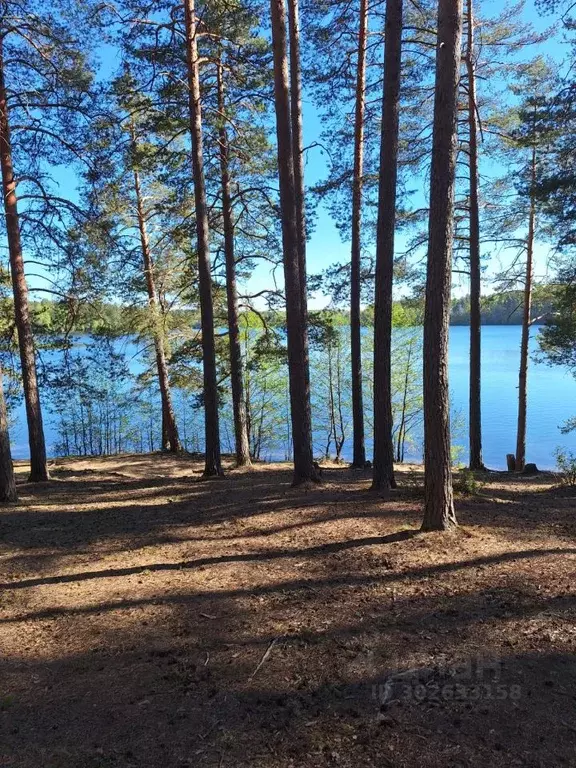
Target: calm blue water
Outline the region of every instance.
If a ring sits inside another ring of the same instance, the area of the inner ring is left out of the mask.
[[[482,334],[483,389],[482,393],[484,461],[490,468],[505,468],[505,454],[515,452],[517,408],[517,387],[520,335],[520,326],[483,326]],[[555,468],[554,451],[559,445],[576,452],[576,433],[562,435],[559,428],[569,418],[576,415],[576,379],[563,369],[535,362],[531,359],[529,371],[529,385],[527,459],[545,470]],[[469,331],[467,327],[452,327],[450,331],[450,372],[451,402],[453,414],[453,444],[463,447],[458,459],[466,463],[466,440],[468,405],[468,355]],[[11,434],[14,458],[27,458],[28,450],[24,408],[20,406],[16,409]],[[46,436],[49,453],[53,454],[53,447],[57,437],[51,415],[45,407]],[[416,437],[414,450],[407,453],[407,459],[418,460],[420,455],[419,445],[421,441]],[[538,351],[537,328],[533,328],[531,343],[532,352]],[[351,459],[351,437],[344,447],[344,459]],[[138,372],[140,365],[135,358],[131,366]]]
[[[507,453],[515,453],[516,437],[519,354],[521,326],[483,326],[482,331],[482,417],[484,462],[489,468],[502,469],[506,466],[505,458]],[[566,420],[576,414],[576,379],[563,368],[535,362],[531,357],[528,378],[528,396],[527,461],[534,462],[542,469],[555,468],[554,450],[560,446],[576,451],[576,432],[562,436],[559,428]],[[469,360],[468,356],[469,328],[459,326],[450,328],[450,372],[452,408],[463,417],[464,429],[457,428],[454,443],[465,444],[468,413]],[[531,353],[538,351],[537,333],[539,329],[533,328],[531,339]]]

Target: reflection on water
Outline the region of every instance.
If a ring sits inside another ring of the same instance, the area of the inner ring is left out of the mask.
[[[505,468],[505,455],[515,450],[520,326],[485,326],[482,330],[482,356],[483,372],[482,395],[484,462],[491,468]],[[563,422],[576,414],[576,381],[566,370],[530,360],[529,385],[527,459],[544,469],[554,467],[554,450],[558,445],[576,451],[576,434],[561,435],[560,428]],[[466,462],[466,429],[468,406],[468,327],[452,327],[450,333],[450,380],[453,415],[453,443],[462,447],[460,460]],[[11,434],[14,458],[27,458],[28,450],[24,408],[22,404],[15,409]],[[55,426],[55,417],[45,406],[46,436],[49,453],[53,455],[58,437]],[[139,373],[142,368],[133,343],[126,340],[118,341],[127,355],[132,373]],[[419,460],[421,456],[421,435],[417,434],[406,459]],[[190,399],[180,404],[190,423],[201,421],[201,414],[191,412]],[[347,460],[351,459],[352,441],[349,433],[342,455]],[[319,453],[324,441],[321,435],[315,434],[315,448]],[[284,459],[284,453],[279,450],[267,453],[268,458]],[[534,328],[531,342],[532,352],[537,351],[536,330]],[[367,453],[371,453],[371,441],[367,440]],[[231,436],[222,435],[225,441]]]

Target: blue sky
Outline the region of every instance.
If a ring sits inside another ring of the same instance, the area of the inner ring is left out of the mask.
[[[336,262],[346,262],[350,257],[350,243],[343,241],[330,216],[324,208],[319,207],[314,230],[309,241],[307,250],[308,268],[310,273],[317,273]],[[307,186],[313,185],[327,175],[327,158],[317,148],[307,151],[305,173]],[[321,122],[313,103],[305,94],[304,107],[304,121],[305,145],[312,145],[319,137],[322,130]],[[524,17],[525,21],[532,23],[537,31],[543,31],[551,25],[551,17],[543,16],[537,11],[533,0],[528,0]],[[533,47],[534,54],[539,53],[559,59],[563,59],[563,45],[558,41],[553,40],[540,47]],[[549,248],[541,243],[536,250],[536,274],[543,277],[547,272],[547,267]],[[483,0],[482,7],[485,13],[496,14],[500,12],[501,4],[498,0]],[[326,305],[326,297],[310,296],[311,307],[318,308]],[[454,294],[467,294],[467,287],[454,282]],[[484,290],[492,290],[489,284],[489,269],[485,282]],[[258,274],[256,281],[264,283],[267,276]],[[397,247],[402,248],[402,240],[398,237]]]
[[[320,207],[317,212],[317,216],[308,246],[308,267],[310,273],[317,273],[336,262],[346,262],[350,256],[350,242],[343,241],[330,216],[324,208]],[[306,151],[305,174],[306,185],[310,187],[327,176],[327,157],[317,147]],[[320,137],[322,130],[322,124],[316,109],[310,98],[304,93],[304,137],[306,146],[313,145]],[[263,265],[256,270],[251,279],[249,287],[250,292],[256,292],[272,285],[268,266]],[[524,19],[531,22],[538,31],[546,30],[551,21],[549,17],[541,18],[534,6],[534,0],[528,0]],[[56,169],[56,176],[61,187],[60,192],[66,194],[73,194],[73,179],[67,169]],[[109,47],[102,50],[102,72],[115,71],[119,62],[115,61],[114,50]],[[563,47],[559,41],[550,41],[539,51],[547,56],[563,58]],[[548,249],[540,244],[537,249],[537,273],[540,277],[545,273]],[[502,4],[496,0],[483,0],[482,8],[485,13],[498,14]],[[327,305],[327,298],[319,296],[311,296],[310,301],[312,307],[316,308]],[[466,284],[456,284],[454,289],[457,294],[467,293]],[[423,200],[424,186],[417,193]],[[490,290],[489,280],[486,280],[485,290]],[[402,248],[402,240],[398,238],[398,247]],[[38,284],[31,280],[32,287]]]

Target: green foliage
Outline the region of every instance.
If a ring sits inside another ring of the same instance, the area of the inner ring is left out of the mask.
[[[464,454],[464,446],[456,444],[451,444],[451,463],[453,467],[462,467],[462,458]]]
[[[561,430],[562,434],[567,434],[571,432],[576,430],[576,416],[569,419],[562,425]]]
[[[524,297],[522,290],[509,290],[495,293],[485,296],[482,301],[482,324],[487,325],[519,325],[522,321],[522,317]],[[541,322],[545,322],[553,317],[558,308],[559,294],[557,287],[552,285],[537,285],[533,289],[532,318],[540,318]],[[468,325],[470,308],[469,297],[454,299],[452,304],[451,325]]]
[[[561,482],[571,487],[576,487],[576,454],[565,449],[557,448],[555,452],[556,463],[561,475]]]
[[[273,455],[280,455],[286,458],[290,457],[290,424],[288,379],[286,365],[286,350],[281,335],[268,329],[255,330],[247,325],[242,328],[242,343],[245,366],[245,375],[244,382],[249,441],[251,454],[256,460],[269,458]]]
[[[548,146],[540,168],[536,191],[541,205],[548,218],[553,223],[553,238],[561,250],[572,249],[576,244],[576,77],[572,74],[571,81],[561,83],[557,92],[547,95],[538,106],[535,118],[538,132],[546,138]],[[573,53],[572,73],[576,56],[576,46]],[[574,41],[576,45],[576,35]]]
[[[182,44],[183,6],[122,1],[115,11],[92,0],[48,0],[43,4],[7,1],[5,11],[6,76],[14,130],[14,160],[21,198],[23,240],[31,273],[40,262],[51,298],[31,303],[31,316],[54,415],[59,421],[61,452],[104,452],[157,445],[160,418],[154,371],[155,341],[161,336],[184,425],[184,444],[200,446],[196,416],[203,397],[194,225],[186,61]],[[275,270],[281,260],[276,158],[273,145],[271,47],[266,35],[268,7],[263,0],[198,0],[206,187],[209,202],[220,403],[230,444],[231,434],[219,131],[227,128],[236,255],[241,301],[242,348],[251,449],[255,458],[290,454],[290,422],[282,288],[268,286],[253,296],[244,285],[260,262]],[[570,258],[575,241],[575,84],[559,83],[559,73],[541,59],[526,61],[525,46],[543,39],[522,21],[524,2],[501,3],[487,18],[481,5],[476,13],[479,122],[482,128],[482,236],[487,252],[497,245],[523,253],[526,200],[526,150],[542,135],[552,148],[539,166],[539,204],[554,226],[565,257],[556,286],[537,286],[534,291],[533,316],[550,321],[542,334],[542,351],[551,362],[576,367],[576,272]],[[405,8],[407,38],[403,54],[401,164],[398,194],[400,238],[394,277],[403,297],[407,284],[417,297],[393,302],[393,406],[395,455],[400,462],[416,440],[422,424],[421,333],[423,302],[418,290],[419,260],[427,245],[421,226],[427,219],[427,201],[420,199],[429,164],[436,8],[434,0],[422,0]],[[315,187],[316,197],[330,210],[345,241],[349,240],[359,0],[303,0],[304,82],[323,120],[321,137],[329,157],[327,177]],[[349,435],[349,265],[346,260],[309,279],[309,289],[329,296],[331,309],[310,315],[311,372],[315,438],[323,453],[340,456]],[[366,422],[371,427],[374,245],[376,227],[385,3],[370,4],[364,152],[362,255],[363,340]],[[9,274],[0,271],[0,321],[8,394],[19,381]],[[461,127],[455,250],[467,270],[469,181],[465,168],[468,136]],[[484,297],[483,323],[518,324],[523,296],[513,289]],[[95,72],[93,27],[108,18],[121,70]],[[138,223],[144,216],[154,267],[157,307],[150,308]],[[73,199],[62,199],[51,174],[79,167]],[[452,324],[469,323],[468,298],[453,301]],[[225,74],[225,110],[219,109],[214,84],[217,61]],[[136,374],[119,350],[127,338],[138,345]],[[494,179],[490,165],[506,165],[506,179]],[[139,173],[143,211],[136,207],[135,173]],[[541,0],[542,6],[570,8],[569,1]],[[89,349],[77,348],[84,334],[91,334]],[[547,88],[551,74],[557,90]]]
[[[479,495],[486,484],[479,480],[474,472],[467,468],[460,468],[456,474],[454,481],[454,488],[455,492],[463,496],[471,497]]]
[[[570,368],[576,375],[576,265],[568,264],[559,272],[559,280],[556,290],[556,310],[553,314],[550,323],[541,331],[540,345],[544,358],[551,364],[564,366]]]
[[[392,344],[392,388],[393,441],[395,460],[403,463],[408,451],[419,447],[416,442],[422,424],[423,412],[422,371],[422,338],[421,329],[409,326],[405,328],[401,325],[393,329]],[[373,415],[374,384],[373,377],[373,333],[369,332],[363,337],[362,356],[362,366],[365,384],[364,405],[367,434],[373,433],[374,428]]]
[[[57,415],[57,427],[60,438],[55,450],[61,455],[105,455],[129,450],[132,444],[130,432],[130,400],[126,385],[129,375],[124,357],[115,347],[111,337],[94,337],[87,348],[69,347],[64,350],[62,360],[46,365],[44,371],[51,394],[50,409]]]
[[[22,242],[26,257],[34,268],[29,268],[44,289],[61,297],[84,292],[83,276],[88,248],[84,240],[77,242],[77,235],[96,225],[92,210],[78,199],[74,183],[61,184],[63,167],[67,175],[82,174],[92,163],[87,151],[93,118],[107,107],[98,101],[95,75],[94,48],[100,38],[98,4],[89,0],[78,2],[71,0],[7,0],[2,6],[2,38],[3,76],[8,94],[11,150],[18,184],[18,197]]]
[[[350,433],[351,409],[351,389],[349,339],[347,320],[343,323],[340,315],[327,311],[310,313],[310,329],[311,365],[316,385],[313,400],[313,419],[316,435],[320,430],[324,436],[324,442],[316,452],[326,459],[333,457],[336,462],[341,461],[344,444]]]

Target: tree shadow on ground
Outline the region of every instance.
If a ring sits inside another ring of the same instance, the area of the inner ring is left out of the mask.
[[[285,530],[340,519],[347,516],[383,519],[395,517],[400,509],[405,512],[407,525],[418,525],[420,514],[422,472],[399,473],[399,489],[386,497],[369,491],[370,480],[361,473],[344,467],[325,470],[325,484],[317,488],[304,490],[291,488],[291,470],[287,468],[270,471],[231,473],[221,481],[199,483],[196,463],[179,458],[176,465],[191,473],[183,478],[170,476],[174,459],[160,456],[154,466],[156,474],[142,479],[115,472],[99,477],[93,468],[71,480],[58,480],[42,484],[25,484],[20,486],[22,506],[4,509],[1,513],[4,540],[11,546],[41,550],[47,547],[83,550],[95,544],[114,546],[115,539],[122,545],[127,536],[135,544],[169,543],[172,539],[194,541],[194,527],[211,523],[215,527],[214,540],[235,537],[235,533],[218,528],[223,524],[291,510],[296,506],[301,510],[303,520],[285,525]],[[458,499],[457,505],[463,523],[497,525],[518,528],[519,519],[524,519],[534,527],[556,523],[563,525],[570,536],[574,531],[570,497],[563,495],[550,508],[549,497],[531,477],[514,491],[507,488],[486,488],[478,497]],[[274,530],[269,527],[242,532],[243,537],[267,536],[284,528],[277,524]],[[498,507],[493,506],[494,496],[498,499]],[[167,478],[161,474],[167,465]],[[347,508],[355,504],[352,514]],[[148,466],[142,461],[142,472]]]
[[[258,768],[495,766],[575,766],[575,549],[564,537],[568,507],[532,486],[495,504],[488,499],[458,500],[463,530],[449,535],[419,535],[420,509],[416,473],[400,478],[400,490],[386,499],[368,492],[369,479],[345,469],[329,469],[323,488],[291,489],[291,470],[275,468],[235,473],[216,483],[196,482],[198,465],[182,460],[137,461],[138,478],[124,456],[74,478],[22,488],[23,506],[0,511],[2,534],[0,624],[0,764],[22,768],[169,768],[182,766]],[[532,507],[541,494],[548,502],[546,514]],[[509,493],[493,485],[490,494]]]
[[[574,600],[559,602],[526,593],[518,582],[513,588],[464,595],[430,594],[384,606],[375,593],[357,591],[354,599],[339,600],[331,587],[319,584],[309,603],[282,601],[283,612],[305,626],[287,633],[276,627],[278,607],[273,599],[243,601],[218,592],[170,604],[164,599],[136,608],[119,602],[109,611],[50,626],[53,651],[34,661],[20,653],[1,662],[1,753],[6,765],[78,768],[85,766],[161,767],[166,765],[287,767],[346,766],[510,766],[573,765],[576,727],[574,700],[576,664],[566,626],[550,620],[550,615],[574,614]],[[503,613],[485,606],[490,595],[507,601],[506,621],[513,629],[506,637],[498,629]],[[556,649],[543,633],[557,632]],[[73,626],[77,637],[64,637]],[[525,648],[526,632],[533,647]]]
[[[199,482],[197,478],[151,477],[143,480],[118,476],[98,478],[92,472],[75,480],[58,480],[41,484],[20,485],[21,506],[4,509],[1,513],[4,540],[10,545],[31,548],[59,547],[69,551],[72,547],[82,550],[93,544],[130,537],[133,543],[159,543],[164,531],[187,527],[189,540],[194,540],[193,532],[194,526],[210,524],[216,526],[226,522],[278,513],[296,506],[303,512],[331,504],[338,505],[355,500],[366,501],[366,515],[385,516],[390,512],[376,499],[368,499],[363,489],[348,489],[345,482],[337,486],[332,482],[313,490],[302,491],[291,487],[291,470],[283,469],[270,472],[230,473],[224,479],[211,482]],[[315,516],[319,521],[331,519],[330,509],[322,508]],[[220,531],[214,538],[220,540],[227,534]],[[333,514],[347,514],[343,508]],[[302,525],[312,521],[303,519]],[[363,514],[355,510],[354,515]]]

